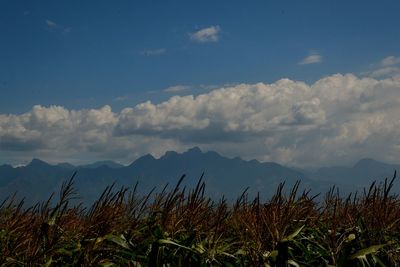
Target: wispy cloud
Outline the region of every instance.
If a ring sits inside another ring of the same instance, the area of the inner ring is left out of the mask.
[[[313,53],[315,54],[312,54],[306,57],[301,61],[297,64],[304,65],[313,64],[322,62],[322,57],[320,54],[316,53]]]
[[[364,74],[371,77],[376,78],[383,78],[392,77],[398,75],[400,75],[400,58],[395,56],[387,56],[378,63],[372,65],[374,69],[363,73]]]
[[[129,99],[129,96],[125,95],[121,96],[119,96],[114,98],[113,100],[116,101],[124,101]]]
[[[157,49],[148,49],[140,51],[140,54],[144,56],[152,56],[165,54],[167,50],[165,49],[167,48],[161,48]]]
[[[53,28],[54,29],[59,27],[58,24],[53,21],[49,20],[47,20],[45,21],[47,25],[49,28]]]
[[[400,63],[400,59],[399,57],[391,56],[387,56],[387,57],[381,60],[380,65],[384,67],[386,67],[396,65]]]
[[[188,90],[192,87],[189,86],[183,85],[175,85],[177,86],[172,86],[167,88],[163,90],[163,92],[170,93],[174,93],[183,91]]]
[[[369,73],[369,76],[376,78],[381,78],[393,76],[400,74],[400,68],[398,67],[392,66],[390,67],[386,67],[377,69]]]
[[[198,30],[198,31],[189,34],[191,40],[197,42],[203,43],[210,42],[217,42],[219,39],[219,35],[221,31],[221,29],[217,24],[216,26],[212,26]]]
[[[59,24],[51,20],[47,19],[46,18],[45,22],[47,26],[48,30],[53,31],[57,31],[65,33],[69,33],[73,30],[72,29],[71,27],[66,27]]]

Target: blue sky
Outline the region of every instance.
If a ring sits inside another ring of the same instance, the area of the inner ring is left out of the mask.
[[[0,89],[3,93],[0,103],[0,113],[19,113],[27,111],[35,104],[49,105],[55,104],[73,108],[97,107],[108,104],[117,109],[149,99],[157,102],[168,98],[169,94],[160,92],[165,88],[178,85],[192,86],[192,92],[197,93],[213,86],[236,83],[272,82],[285,77],[296,80],[311,82],[329,74],[353,72],[357,74],[368,70],[370,65],[389,55],[396,55],[400,46],[400,1],[253,1],[249,2],[237,1],[31,1],[5,0],[0,3]],[[218,40],[214,42],[196,42],[190,38],[190,33],[212,26],[219,27]],[[320,55],[322,63],[303,65],[297,64],[304,58],[314,54]]]
[[[109,159],[127,163],[148,152],[160,157],[167,150],[183,151],[193,146],[199,146],[204,150],[215,150],[226,155],[299,166],[347,164],[367,156],[395,163],[400,156],[400,76],[400,4],[399,0],[369,1],[315,0],[295,1],[46,1],[2,0],[0,4],[0,148],[0,162],[23,163],[36,156],[46,160],[76,162]],[[381,155],[376,155],[376,151],[386,151]]]

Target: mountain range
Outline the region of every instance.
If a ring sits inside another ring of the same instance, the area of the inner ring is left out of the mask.
[[[400,170],[400,165],[387,164],[370,159],[362,159],[353,166],[340,166],[326,167],[311,171],[287,167],[271,162],[260,162],[256,160],[247,161],[239,158],[227,158],[213,151],[203,152],[196,147],[182,153],[170,151],[158,159],[149,154],[141,157],[128,166],[121,165],[112,161],[102,161],[87,165],[75,166],[68,163],[50,164],[38,159],[33,159],[27,166],[15,167],[8,165],[0,165],[0,201],[15,193],[18,199],[25,198],[25,202],[29,205],[46,200],[52,192],[58,192],[62,182],[68,179],[76,172],[74,180],[79,200],[86,204],[90,204],[99,197],[105,187],[114,183],[117,188],[122,186],[131,187],[138,183],[139,192],[145,194],[155,187],[160,190],[168,183],[172,188],[183,174],[187,175],[184,181],[184,186],[193,187],[197,183],[199,178],[204,174],[203,178],[206,183],[206,193],[213,198],[220,198],[222,195],[228,199],[233,200],[237,197],[249,186],[249,194],[253,195],[259,192],[261,196],[266,198],[271,197],[280,182],[285,182],[285,186],[288,190],[297,180],[301,180],[301,189],[311,189],[313,193],[326,192],[334,185],[346,194],[369,186],[372,181],[392,177],[395,170]],[[396,181],[393,192],[400,193],[400,187]]]

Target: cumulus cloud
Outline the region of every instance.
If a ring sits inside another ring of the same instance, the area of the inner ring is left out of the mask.
[[[0,115],[0,147],[4,150],[12,150],[16,147],[20,147],[25,144],[36,144],[33,148],[41,150],[52,149],[73,151],[78,153],[82,151],[100,147],[102,144],[105,145],[112,133],[112,129],[117,122],[117,118],[108,105],[100,109],[80,110],[81,111],[68,110],[59,106],[43,107],[37,104],[30,112],[20,115]],[[58,152],[54,151],[55,155]]]
[[[219,26],[217,25],[215,26],[211,26],[197,31],[189,34],[191,40],[197,42],[203,43],[210,42],[217,42],[219,39],[219,35],[221,30]]]
[[[313,54],[311,55],[310,55],[306,57],[301,61],[298,63],[301,65],[305,65],[318,63],[322,62],[322,56],[318,54]]]
[[[108,105],[99,109],[71,110],[58,106],[43,107],[35,106],[28,112],[20,115],[10,114],[0,114],[0,150],[16,153],[40,153],[49,157],[63,153],[70,156],[90,153],[98,158],[109,158],[124,162],[128,162],[140,155],[151,152],[157,157],[166,150],[174,150],[181,151],[196,145],[204,149],[216,150],[228,156],[239,156],[249,159],[255,158],[264,161],[275,161],[285,164],[301,166],[318,166],[322,165],[350,163],[364,157],[370,157],[390,161],[398,161],[400,154],[400,84],[400,76],[386,79],[359,78],[351,74],[343,75],[337,74],[320,79],[312,84],[286,79],[282,79],[274,83],[239,84],[216,89],[202,95],[174,96],[166,101],[156,104],[149,101],[115,112]]]

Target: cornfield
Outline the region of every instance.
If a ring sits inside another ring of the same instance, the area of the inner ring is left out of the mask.
[[[310,191],[300,191],[298,182],[285,194],[284,184],[279,185],[273,197],[263,202],[259,196],[250,198],[246,191],[233,203],[224,199],[214,200],[205,195],[205,181],[201,177],[194,188],[189,189],[182,186],[183,176],[174,188],[165,187],[161,192],[152,191],[146,195],[139,194],[137,187],[116,189],[114,185],[109,186],[92,206],[88,208],[71,203],[76,197],[73,177],[61,187],[58,200],[54,202],[52,194],[48,201],[26,208],[23,201],[19,202],[12,196],[0,205],[0,266],[395,266],[400,265],[400,198],[391,192],[396,174],[380,184],[374,183],[362,193],[341,197],[337,189],[333,188],[323,196],[310,195]]]

